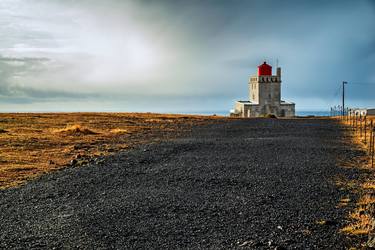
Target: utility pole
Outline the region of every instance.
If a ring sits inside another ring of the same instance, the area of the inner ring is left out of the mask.
[[[345,114],[345,84],[347,84],[346,80],[345,82],[344,80],[342,83],[342,116],[346,115]]]

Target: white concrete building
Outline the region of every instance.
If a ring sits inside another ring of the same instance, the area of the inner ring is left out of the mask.
[[[375,116],[375,110],[374,108],[370,109],[372,108],[353,108],[355,109],[350,109],[348,113],[351,115],[355,115],[359,116],[360,115],[364,116],[368,115]]]
[[[295,116],[295,104],[281,100],[281,68],[277,68],[277,72],[276,75],[272,75],[272,67],[265,62],[262,65],[258,66],[258,74],[250,77],[249,82],[249,100],[236,102],[234,110],[231,110],[230,115],[236,117],[259,117],[271,114],[280,117],[291,117]]]

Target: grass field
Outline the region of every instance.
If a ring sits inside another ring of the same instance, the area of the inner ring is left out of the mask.
[[[19,185],[44,173],[70,166],[77,166],[86,164],[90,159],[129,148],[141,143],[150,142],[155,142],[177,136],[190,130],[192,126],[197,126],[215,122],[225,119],[225,117],[209,116],[174,115],[142,113],[18,113],[16,114],[0,114],[0,189]]]
[[[370,125],[371,119],[375,125],[375,116],[368,116],[366,120],[367,125],[366,128],[366,133],[364,132],[365,124],[363,119],[361,124],[359,121],[355,122],[346,120],[341,120],[342,123],[349,128],[347,137],[351,139],[350,145],[355,145],[357,149],[363,152],[362,156],[353,158],[350,162],[344,163],[345,166],[363,169],[364,176],[358,180],[344,180],[340,186],[344,186],[350,189],[354,193],[358,194],[359,199],[356,201],[355,208],[348,216],[351,223],[341,230],[343,232],[352,235],[357,235],[370,236],[374,234],[375,230],[375,186],[374,169],[371,165],[371,158],[369,154],[370,136]],[[373,238],[374,237],[369,238],[369,243]],[[362,131],[360,130],[362,125]],[[374,244],[375,242],[370,243]]]

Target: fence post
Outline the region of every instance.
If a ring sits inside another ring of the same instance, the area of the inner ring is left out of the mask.
[[[359,119],[360,133],[360,138],[362,138],[362,114],[360,114]]]
[[[350,119],[349,114],[349,110],[351,109],[347,108],[347,122],[349,122],[349,117]]]
[[[351,120],[353,131],[354,129],[355,115],[355,114],[356,113],[352,113],[352,120]]]
[[[349,108],[346,108],[346,122],[349,123],[350,119]]]
[[[347,119],[346,120],[348,124],[350,120],[350,118],[349,114],[350,116],[349,109],[348,107],[347,110],[346,117]]]
[[[371,119],[370,128],[370,144],[368,148],[369,148],[369,155],[371,155],[373,142],[373,133],[374,135],[373,127],[373,123]]]
[[[356,112],[355,119],[355,130],[357,133],[358,129],[358,116]]]
[[[367,115],[365,115],[364,118],[364,143],[366,146],[367,142]]]

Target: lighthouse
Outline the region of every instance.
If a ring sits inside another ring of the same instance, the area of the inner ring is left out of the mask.
[[[250,77],[248,82],[249,94],[249,100],[243,101],[237,101],[235,104],[235,109],[231,111],[231,116],[240,117],[259,117],[267,115],[274,115],[280,117],[293,117],[295,114],[295,104],[281,100],[281,69],[279,66],[276,70],[276,75],[272,75],[272,67],[265,62],[258,66],[257,74]]]

